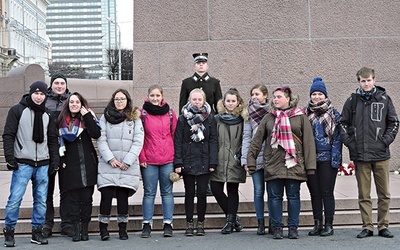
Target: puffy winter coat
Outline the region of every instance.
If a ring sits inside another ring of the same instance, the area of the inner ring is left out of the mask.
[[[153,165],[164,165],[168,163],[172,163],[174,160],[174,135],[177,124],[177,119],[176,114],[172,109],[171,114],[169,112],[163,115],[152,115],[148,113],[145,116],[143,125],[145,132],[144,140],[144,144],[142,150],[140,154],[140,163],[145,163]]]
[[[144,138],[144,133],[141,120],[139,118],[140,114],[139,110],[137,110],[132,120],[124,120],[123,122],[116,124],[108,123],[103,114],[100,120],[101,130],[101,135],[97,142],[99,154],[99,164],[97,181],[98,190],[104,187],[113,186],[124,187],[131,190],[130,195],[133,195],[137,190],[140,178],[139,155],[142,149]],[[119,168],[113,168],[108,162],[114,158],[127,166],[129,166],[127,170],[122,170]]]
[[[218,139],[219,150],[218,155],[218,165],[213,173],[211,173],[210,180],[218,182],[243,183],[246,181],[246,173],[244,169],[240,164],[242,139],[243,133],[243,121],[234,125],[228,125],[216,116],[217,123]],[[232,113],[237,116],[240,116],[244,119],[248,120],[247,108],[242,106],[234,109]],[[221,99],[218,103],[218,110],[219,114],[229,113],[224,106]]]

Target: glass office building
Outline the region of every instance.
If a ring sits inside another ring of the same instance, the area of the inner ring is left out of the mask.
[[[114,20],[116,20],[116,0],[52,0],[47,9],[46,31],[52,45],[52,62],[64,62],[85,69],[89,79],[107,79],[109,70],[108,67],[107,48],[115,49],[117,44],[117,29]]]

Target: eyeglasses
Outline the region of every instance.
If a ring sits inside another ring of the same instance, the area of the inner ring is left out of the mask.
[[[117,102],[122,102],[126,100],[126,98],[114,98],[114,101]]]

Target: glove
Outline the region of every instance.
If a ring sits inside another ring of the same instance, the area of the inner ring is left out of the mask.
[[[48,170],[48,175],[51,176],[49,175],[53,175],[59,170],[59,166],[58,165],[54,165],[50,164]]]
[[[247,166],[248,170],[248,172],[251,176],[256,170],[256,166]]]
[[[12,161],[7,162],[7,169],[10,170],[18,170],[18,163],[16,161],[12,160]]]

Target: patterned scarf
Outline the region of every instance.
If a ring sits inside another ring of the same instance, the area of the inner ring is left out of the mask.
[[[253,128],[258,126],[260,123],[262,119],[269,111],[269,106],[268,102],[263,104],[259,103],[260,102],[250,100],[249,103],[248,108],[248,112],[250,116],[250,121]]]
[[[336,121],[334,113],[334,108],[329,98],[324,99],[326,100],[320,102],[316,104],[314,104],[310,101],[309,101],[307,109],[307,114],[308,118],[313,125],[317,120],[320,124],[321,123],[328,138],[329,143],[331,143],[333,139],[333,135],[336,127]]]
[[[304,110],[297,107],[293,107],[295,108],[284,110],[275,110],[270,113],[275,116],[275,121],[273,129],[272,134],[271,144],[272,148],[278,148],[279,145],[284,149],[286,153],[285,158],[285,165],[288,169],[295,166],[298,162],[296,154],[295,144],[293,138],[290,121],[289,118],[299,115],[305,114]]]
[[[64,119],[60,125],[59,132],[59,143],[60,147],[59,148],[59,152],[60,156],[64,156],[65,154],[66,149],[64,140],[65,140],[69,142],[73,142],[83,131],[85,127],[81,119],[76,119],[68,116],[65,120]],[[93,117],[93,118],[98,126],[100,127],[100,126],[99,122],[94,113],[92,113]]]
[[[364,98],[366,99],[364,100],[369,100],[376,91],[376,87],[372,87],[374,88],[369,92],[365,92],[360,86],[356,91],[356,93],[360,95]]]
[[[188,103],[182,108],[182,112],[183,116],[187,121],[187,122],[191,128],[190,130],[193,134],[192,133],[191,139],[196,142],[202,141],[204,139],[204,135],[203,131],[205,130],[205,126],[203,125],[203,121],[207,119],[210,114],[211,110],[211,109],[210,105],[206,102],[205,102],[203,107],[199,108]]]

